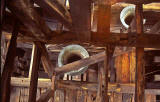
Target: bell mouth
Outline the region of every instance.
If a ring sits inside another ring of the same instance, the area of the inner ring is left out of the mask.
[[[131,25],[130,24],[132,21],[134,17],[134,15],[130,15],[126,17],[125,21],[127,25]]]
[[[63,63],[66,64],[68,64],[73,62],[76,61],[83,59],[82,58],[80,55],[76,54],[70,54],[72,55],[68,56],[67,60]]]
[[[72,62],[76,61],[86,58],[90,57],[89,56],[89,55],[86,49],[79,45],[69,45],[65,47],[64,46],[63,51],[62,49],[58,57],[58,66],[60,67],[66,64],[72,63]],[[74,70],[66,73],[64,74],[75,76],[73,75],[78,75],[83,73],[87,70],[88,66],[84,66],[86,67],[79,68],[78,70]]]

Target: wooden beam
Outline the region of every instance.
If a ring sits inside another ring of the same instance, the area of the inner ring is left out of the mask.
[[[71,15],[73,21],[72,22],[73,28],[73,32],[75,32],[77,36],[76,38],[81,41],[89,41],[91,37],[91,0],[69,0],[70,9]]]
[[[51,78],[53,74],[54,67],[50,59],[46,48],[44,43],[38,42],[36,42],[37,46],[39,47],[42,52],[41,57],[42,64],[44,69],[47,74],[48,72],[48,76]]]
[[[136,80],[135,95],[135,102],[144,102],[145,100],[145,74],[144,59],[144,48],[142,47],[137,47],[136,50]],[[136,28],[137,36],[140,36],[143,32],[143,17],[142,13],[143,11],[142,4],[138,4],[137,6],[136,4]]]
[[[32,70],[31,73],[31,78],[29,92],[29,102],[36,102],[37,90],[38,76],[38,70],[40,65],[41,51],[37,46],[36,44],[33,44],[33,49],[32,47],[33,51],[32,49],[31,65],[30,70]]]
[[[160,21],[159,21],[154,25],[153,26],[150,30],[149,33],[154,33],[155,34],[159,33],[160,29]]]
[[[14,28],[12,35],[12,37],[10,41],[10,43],[7,54],[6,59],[3,70],[2,74],[2,78],[1,83],[2,84],[1,89],[1,93],[3,93],[2,96],[1,102],[9,102],[10,100],[10,86],[11,74],[14,68],[13,65],[14,67],[14,60],[16,56],[16,41],[18,33],[18,26],[19,26],[17,22],[15,21],[16,22]]]
[[[51,97],[53,92],[51,91],[53,90],[50,89],[46,90],[46,92],[42,93],[41,96],[36,102],[48,102],[50,98]]]
[[[110,27],[111,13],[111,4],[110,0],[99,0],[98,3],[98,15],[97,28],[97,32],[103,35],[99,35],[101,36],[105,36],[105,38],[109,38],[110,34],[111,35],[110,31]],[[106,52],[105,50],[106,55],[103,64],[104,62],[103,72],[101,80],[102,82],[98,83],[100,84],[99,89],[100,93],[99,91],[99,95],[101,95],[101,96],[100,100],[96,100],[96,101],[100,101],[109,102],[109,98],[107,92],[108,94],[108,74],[109,68],[110,56],[107,56],[111,53],[109,51],[110,45],[107,45],[106,43]],[[103,88],[104,91],[102,93],[102,83],[104,83],[103,86],[104,90]]]
[[[160,48],[160,35],[154,34],[149,33],[149,34],[142,33],[138,37],[136,33],[127,33],[129,34],[121,33],[111,33],[109,37],[108,38],[104,35],[92,32],[91,35],[91,41],[78,41],[74,39],[76,39],[76,35],[74,33],[70,32],[64,32],[60,34],[53,34],[53,35],[50,40],[45,40],[44,43],[49,44],[64,44],[81,43],[90,43],[95,45],[104,46],[107,44],[111,44],[117,46],[135,47],[155,48]],[[20,36],[22,37],[18,37],[17,41],[22,42],[34,42],[39,40],[33,39],[35,38],[24,36]],[[8,41],[11,37],[7,32],[6,34],[6,39],[8,39]]]
[[[46,24],[45,22],[40,16],[34,8],[30,1],[31,0],[20,0],[22,1],[16,0],[12,0],[10,1],[9,1],[7,6],[11,11],[25,26],[32,34],[35,38],[36,39],[42,41],[46,40],[50,38],[50,35],[52,31],[51,30]]]
[[[0,13],[0,45],[2,46],[1,40],[2,38],[2,26],[3,22],[4,18],[3,20],[4,16],[4,12],[6,5],[5,4],[5,0],[1,0],[0,3],[0,8],[1,6]],[[2,82],[1,84],[2,77],[1,72],[2,74],[2,62],[1,58],[0,59],[0,92],[3,92],[1,91],[2,89]],[[2,56],[1,50],[2,51],[1,49],[3,48],[1,46],[0,49],[0,58]],[[0,101],[2,98],[2,94],[0,94]]]
[[[95,64],[96,63],[104,60],[106,55],[105,56],[105,52],[101,52],[101,53],[91,56],[87,58],[76,61],[65,65],[64,66],[55,68],[56,75],[57,74],[62,74],[70,71],[79,69],[79,68],[91,65],[91,64]]]
[[[45,10],[51,17],[55,18],[63,24],[68,28],[71,29],[72,27],[72,21],[69,11],[57,0],[34,0],[34,2],[38,4],[43,10],[44,8],[44,12]]]
[[[98,86],[96,82],[86,82],[74,81],[70,81],[58,80],[57,79],[56,84],[57,89],[66,89],[83,90],[95,92],[97,91]],[[108,86],[108,92],[125,93],[130,93],[134,94],[135,92],[135,84],[127,83],[122,84],[118,83],[109,83]],[[28,78],[21,78],[11,77],[11,85],[17,87],[29,87],[30,85],[30,79]],[[160,95],[160,86],[156,85],[152,83],[148,83],[148,85],[147,85],[145,90],[145,94],[149,94]],[[38,86],[36,87],[41,88],[46,88],[51,87],[51,80],[49,79],[38,79]],[[157,86],[156,87],[156,89],[153,89],[153,85]],[[46,93],[46,96],[49,91],[46,91],[45,95]]]
[[[104,76],[104,70],[105,72],[104,67],[104,61],[103,61],[99,63],[98,64],[98,86],[97,93],[96,102],[103,102],[104,100],[104,96],[103,98],[104,94],[103,91],[104,89],[103,88],[104,84],[103,86],[104,80],[105,80],[103,76]]]

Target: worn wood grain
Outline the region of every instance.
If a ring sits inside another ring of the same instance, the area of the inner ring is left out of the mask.
[[[65,65],[64,66],[55,68],[55,72],[58,74],[62,74],[70,71],[78,69],[82,67],[90,65],[104,60],[105,58],[105,52],[100,52],[102,53],[96,54],[87,58],[76,61]]]
[[[144,102],[145,100],[145,93],[144,95],[145,89],[144,91],[145,87],[145,74],[144,59],[144,48],[142,47],[137,47],[136,50],[136,81],[135,96],[135,102]],[[140,34],[143,33],[143,16],[142,14],[143,10],[142,6],[143,8],[142,4],[138,4],[140,5],[136,5],[136,28],[137,36],[138,36],[142,35]]]
[[[29,92],[29,102],[35,102],[36,100],[37,90],[38,76],[38,70],[40,65],[41,51],[38,47],[38,46],[34,44],[32,49],[32,53],[31,62],[30,70],[33,70],[31,71],[31,75],[30,79],[31,77]]]
[[[15,23],[15,25],[12,35],[12,39],[11,37],[10,43],[7,54],[6,59],[4,66],[3,73],[2,71],[2,76],[1,85],[2,83],[1,90],[2,88],[1,92],[2,94],[3,92],[1,102],[9,102],[10,100],[10,86],[11,74],[14,68],[13,65],[14,67],[14,60],[16,56],[16,41],[18,33],[18,23]]]

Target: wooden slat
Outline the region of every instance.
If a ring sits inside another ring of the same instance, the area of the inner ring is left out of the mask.
[[[145,87],[145,74],[144,59],[144,48],[142,47],[137,47],[136,50],[136,81],[135,96],[135,102],[144,102],[145,100],[145,89],[144,91]],[[136,28],[137,36],[142,34],[143,32],[143,17],[142,13],[143,11],[142,4],[138,4],[140,5],[136,5]]]
[[[87,58],[76,61],[65,65],[64,66],[55,68],[55,72],[58,74],[62,74],[73,70],[76,70],[82,67],[88,66],[95,63],[102,61],[105,59],[105,52],[101,52],[101,53],[91,56]]]
[[[2,84],[1,90],[2,88],[1,93],[3,93],[2,96],[1,102],[9,102],[10,100],[10,88],[11,72],[13,71],[14,67],[13,68],[14,64],[14,60],[16,56],[16,41],[18,33],[18,23],[15,23],[14,29],[12,35],[12,39],[11,37],[10,43],[7,54],[6,59],[3,70],[2,75],[1,85]]]
[[[33,44],[32,53],[31,61],[31,65],[30,70],[32,70],[31,73],[31,78],[29,92],[29,102],[35,102],[36,100],[37,89],[38,79],[38,71],[40,63],[41,53],[40,49],[38,48],[36,44]]]

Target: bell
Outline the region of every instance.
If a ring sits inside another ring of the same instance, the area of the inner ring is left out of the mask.
[[[63,51],[62,49],[58,57],[58,66],[60,67],[66,64],[72,63],[72,62],[76,61],[89,57],[89,55],[86,49],[83,47],[79,45],[69,45],[65,47],[64,47]],[[87,70],[88,66],[80,68],[78,70],[74,70],[66,73],[65,74],[73,76],[76,75],[81,74],[85,72]]]

